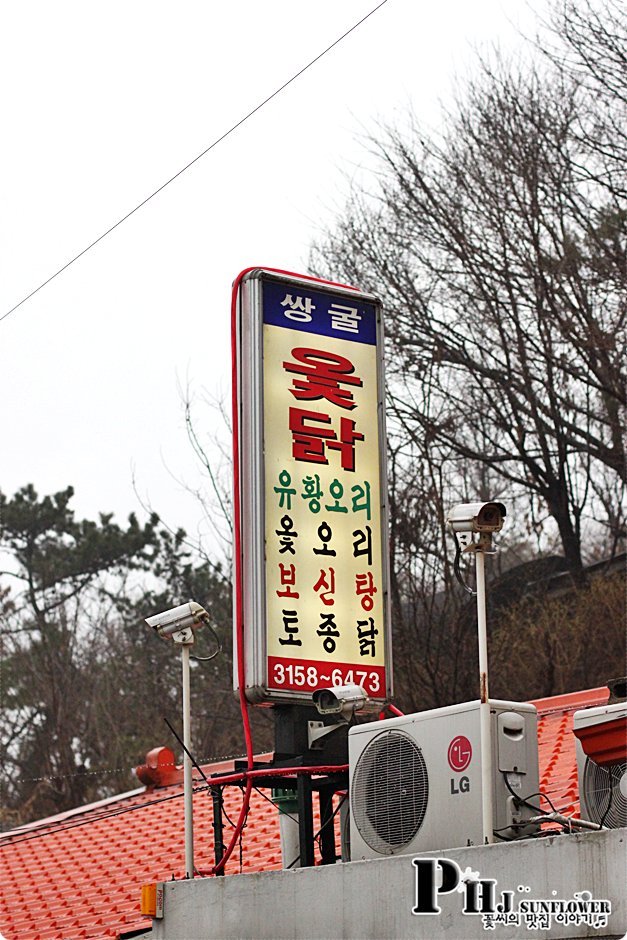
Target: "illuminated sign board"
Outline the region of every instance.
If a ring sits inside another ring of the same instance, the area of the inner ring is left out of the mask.
[[[382,327],[380,305],[375,297],[331,284],[257,269],[241,278],[237,301],[237,373],[241,574],[246,695],[253,702],[307,702],[316,689],[342,684],[361,684],[374,702],[381,702],[391,696],[387,525]]]

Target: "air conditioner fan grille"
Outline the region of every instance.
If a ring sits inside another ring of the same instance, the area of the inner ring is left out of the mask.
[[[351,793],[351,809],[355,823],[361,835],[369,846],[380,854],[393,854],[409,844],[415,836],[424,820],[428,801],[428,777],[426,764],[420,748],[406,733],[395,730],[389,730],[380,734],[366,746],[357,763],[353,777]]]
[[[621,780],[627,773],[627,762],[623,761],[614,765],[602,766],[587,757],[585,765],[583,779],[583,787],[588,814],[593,822],[599,823],[603,818],[603,826],[610,828],[621,828],[627,826],[627,790],[623,791],[621,787]]]

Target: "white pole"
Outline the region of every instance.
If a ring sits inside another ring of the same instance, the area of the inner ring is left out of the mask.
[[[194,878],[193,820],[192,762],[190,757],[191,751],[191,728],[190,675],[190,646],[184,643],[181,647],[183,709],[183,742],[185,746],[185,751],[183,759],[184,773],[184,801],[185,823],[185,861],[186,877]]]
[[[475,552],[476,566],[479,666],[480,682],[480,736],[481,752],[483,840],[485,844],[494,842],[493,829],[492,759],[491,725],[488,680],[487,631],[485,580],[485,553],[479,549]]]

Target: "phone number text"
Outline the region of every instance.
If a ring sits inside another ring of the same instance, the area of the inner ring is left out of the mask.
[[[386,695],[385,668],[381,666],[373,666],[365,670],[362,664],[336,663],[268,657],[268,688],[273,689],[306,693],[334,685],[361,685],[369,697],[385,699]]]

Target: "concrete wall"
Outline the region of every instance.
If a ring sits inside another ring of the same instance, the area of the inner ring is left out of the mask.
[[[612,908],[607,927],[595,928],[552,923],[550,929],[529,929],[525,924],[485,930],[481,917],[461,914],[465,895],[456,891],[439,896],[440,915],[412,915],[416,891],[416,870],[409,855],[299,870],[241,875],[165,883],[164,920],[153,920],[153,938],[166,940],[246,940],[337,940],[366,940],[398,940],[411,937],[420,940],[490,938],[518,940],[522,937],[536,938],[623,937],[627,931],[627,830],[619,830],[570,835],[445,851],[443,856],[456,862],[463,872],[469,867],[483,878],[497,878],[497,895],[504,890],[513,890],[515,909],[519,900],[572,900],[574,892],[589,891],[594,899],[610,900]],[[426,853],[420,858],[438,858],[437,853]]]

